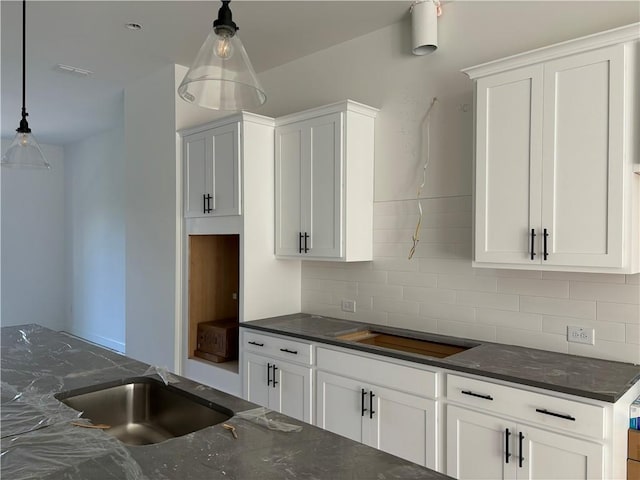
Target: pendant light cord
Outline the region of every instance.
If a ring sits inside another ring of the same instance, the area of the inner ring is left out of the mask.
[[[22,70],[23,77],[22,80],[22,113],[23,117],[26,116],[26,0],[23,0],[23,39],[22,63],[23,61]]]

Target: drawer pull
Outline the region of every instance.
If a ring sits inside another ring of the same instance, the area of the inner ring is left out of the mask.
[[[572,421],[576,421],[576,418],[570,415],[557,413],[549,411],[545,409],[536,409],[536,412],[568,420]]]
[[[253,341],[249,341],[248,344],[254,345],[256,346],[263,347],[264,345],[264,343],[260,343]]]
[[[296,351],[290,350],[285,348],[281,348],[280,351],[292,354],[298,354],[298,352]]]
[[[478,394],[471,391],[464,391],[464,390],[460,393],[471,396],[488,400],[493,400],[493,397],[489,395]]]

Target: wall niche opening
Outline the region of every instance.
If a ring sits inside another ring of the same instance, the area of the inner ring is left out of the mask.
[[[189,358],[203,360],[218,364],[226,362],[238,361],[239,285],[239,235],[189,235],[189,282],[188,287],[189,295]]]

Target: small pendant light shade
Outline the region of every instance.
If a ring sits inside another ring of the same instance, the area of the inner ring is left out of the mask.
[[[198,53],[194,62],[184,78],[178,89],[179,96],[189,103],[193,103],[206,108],[217,110],[250,110],[260,106],[266,102],[266,95],[257,77],[244,47],[237,33],[237,27],[231,19],[231,12],[228,6],[229,1],[223,0],[223,5],[220,9],[218,19],[214,22],[214,26]]]
[[[15,136],[11,144],[5,153],[2,158],[2,167],[28,168],[44,168],[48,169],[51,167],[45,158],[34,136],[29,132],[22,132],[18,131]]]
[[[22,4],[23,10],[23,25],[22,74],[22,117],[16,132],[17,132],[11,144],[1,159],[1,165],[4,167],[49,169],[51,166],[46,160],[36,140],[32,134],[27,121],[26,100],[26,0],[23,0]]]

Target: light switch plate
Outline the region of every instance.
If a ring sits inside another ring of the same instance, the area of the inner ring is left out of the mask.
[[[342,300],[342,304],[341,307],[342,311],[348,312],[355,313],[356,309],[356,302],[353,300]]]
[[[586,344],[590,345],[594,345],[594,329],[585,327],[575,326],[567,326],[567,342]]]

